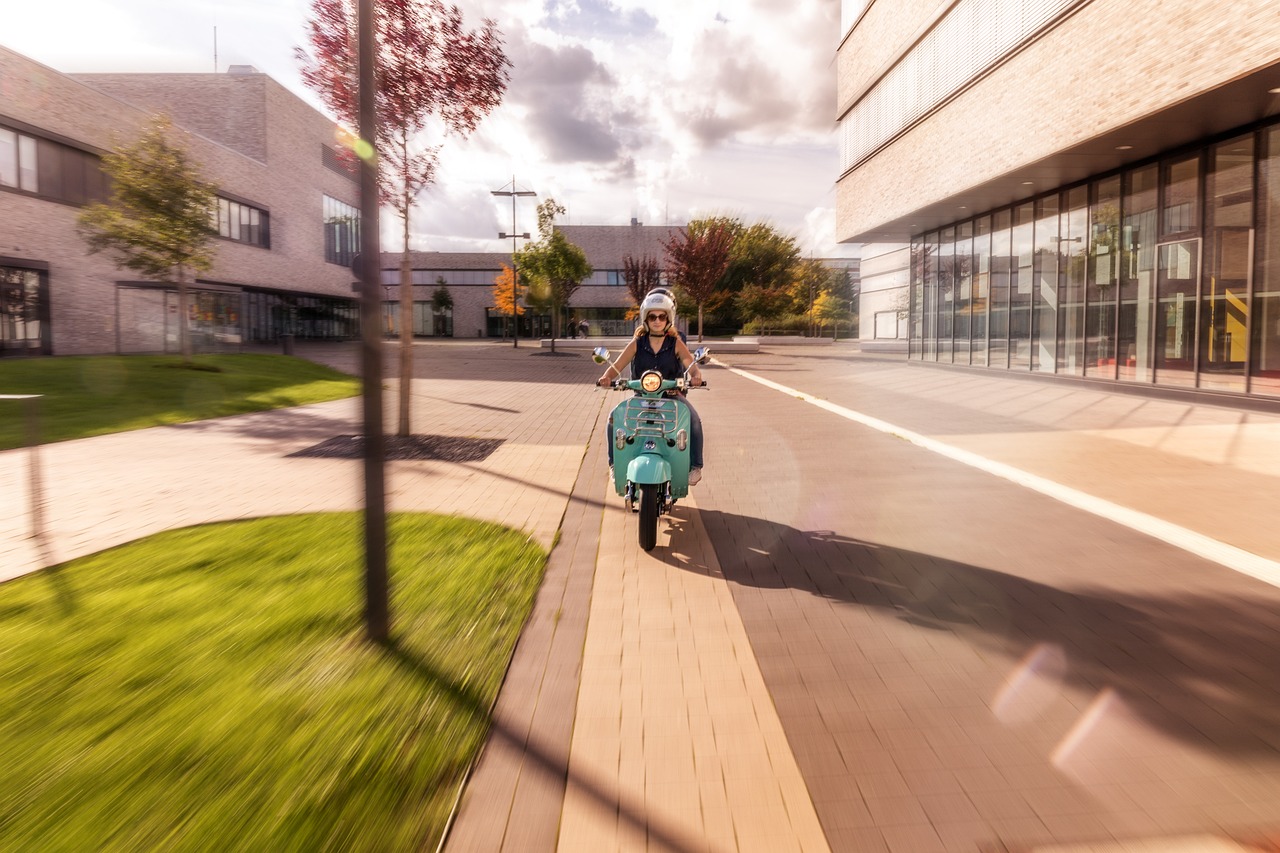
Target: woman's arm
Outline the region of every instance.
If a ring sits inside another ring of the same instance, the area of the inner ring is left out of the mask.
[[[604,372],[596,383],[603,387],[608,387],[614,378],[622,375],[622,371],[630,362],[634,356],[637,344],[633,338],[618,357],[616,361],[606,367]]]
[[[676,340],[676,352],[681,364],[688,370],[690,381],[694,384],[698,385],[702,384],[702,379],[700,369],[694,360],[692,354],[685,343],[677,337]]]

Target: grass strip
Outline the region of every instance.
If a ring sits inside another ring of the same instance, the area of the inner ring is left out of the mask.
[[[395,514],[390,521],[393,641],[382,647],[363,640],[363,551],[359,514],[315,514],[200,526],[157,535],[0,585],[0,834],[3,850],[433,850],[445,825],[456,788],[487,734],[489,712],[544,569],[546,554],[525,535],[496,525],[435,515]]]
[[[40,442],[45,443],[257,411],[296,406],[353,396],[360,392],[359,379],[318,364],[291,356],[254,354],[196,355],[189,366],[176,356],[80,356],[0,360],[0,394],[39,394]],[[23,401],[0,400],[0,450],[24,446],[27,442]]]

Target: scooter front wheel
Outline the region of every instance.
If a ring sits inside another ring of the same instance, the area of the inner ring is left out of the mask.
[[[652,550],[656,546],[658,510],[658,486],[653,484],[639,484],[639,542],[641,549],[647,552]]]

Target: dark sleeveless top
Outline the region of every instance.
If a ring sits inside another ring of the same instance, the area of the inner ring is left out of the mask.
[[[636,351],[631,363],[632,371],[632,379],[638,379],[646,370],[657,369],[665,379],[678,379],[685,373],[676,351],[676,338],[672,336],[664,336],[663,342],[656,354],[652,349],[648,335],[643,335],[637,339]]]

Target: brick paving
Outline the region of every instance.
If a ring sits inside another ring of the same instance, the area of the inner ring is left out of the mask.
[[[481,462],[401,461],[387,466],[390,507],[455,512],[519,526],[552,550],[545,580],[495,709],[493,732],[461,798],[447,850],[617,850],[1168,851],[1271,849],[1280,820],[1280,589],[714,367],[698,406],[708,427],[708,476],[663,529],[653,553],[638,551],[634,523],[604,484],[600,420],[614,398],[588,384],[599,371],[583,354],[458,342],[417,346],[414,432],[503,442]],[[837,345],[722,357],[725,363],[1278,560],[1271,520],[1280,509],[1280,416],[902,364]],[[288,455],[358,428],[358,400],[49,445],[38,454],[47,487],[45,544],[59,561],[171,527],[221,519],[360,506],[360,462]],[[0,579],[34,569],[42,558],[29,532],[26,450],[0,453]],[[355,372],[355,347],[299,346],[300,354]]]

